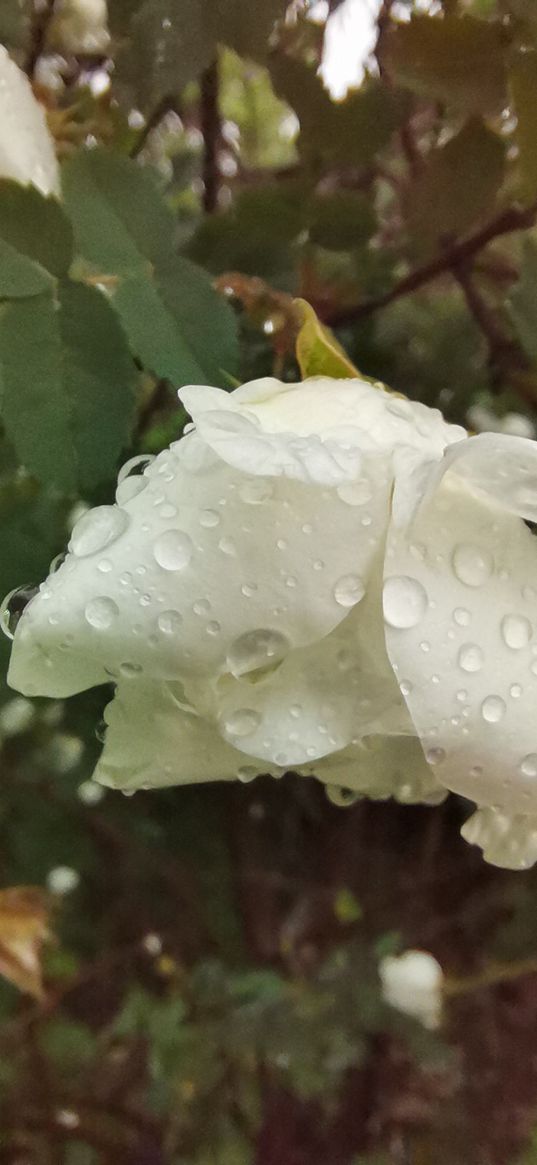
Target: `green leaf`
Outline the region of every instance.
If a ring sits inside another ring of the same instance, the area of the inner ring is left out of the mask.
[[[79,155],[68,164],[65,175],[65,196],[74,225],[76,244],[82,257],[113,291],[111,303],[121,320],[133,352],[149,370],[177,385],[193,381],[227,385],[237,366],[238,356],[235,318],[231,308],[213,289],[206,274],[192,263],[174,254],[173,241],[174,219],[161,196],[150,173],[129,159],[114,157],[103,152],[87,152]]]
[[[0,179],[0,238],[16,251],[34,261],[51,274],[59,277],[66,274],[71,264],[73,247],[72,229],[69,221],[58,201],[53,197],[44,197],[34,186],[23,186],[11,180]]]
[[[480,21],[469,16],[446,15],[443,19],[423,15],[413,16],[410,22],[393,25],[384,40],[383,61],[397,82],[426,97],[446,102],[466,111],[485,114],[498,112],[505,106],[506,94],[505,61],[505,36],[501,23]]]
[[[294,302],[300,323],[300,327],[296,342],[296,355],[302,377],[321,376],[336,378],[346,378],[359,376],[358,370],[353,365],[340,345],[329,329],[324,326],[319,320],[310,304],[298,298]]]
[[[520,186],[523,196],[530,200],[537,196],[537,52],[532,51],[517,55],[509,73],[509,79],[516,119],[515,137],[519,150],[518,166],[520,173]]]
[[[527,240],[524,247],[520,276],[518,281],[511,292],[509,303],[509,312],[519,338],[530,359],[537,365],[537,245],[535,241]]]
[[[213,0],[216,38],[235,50],[240,56],[264,60],[270,48],[269,39],[276,20],[284,16],[288,5],[287,0],[263,0],[263,4],[252,4],[251,0]],[[205,7],[210,8],[210,0]]]
[[[8,437],[13,444],[23,465],[39,478],[52,483],[67,492],[74,491],[76,484],[76,463],[64,386],[61,376],[61,344],[55,305],[51,296],[44,295],[0,305],[0,381],[2,385],[2,415]]]
[[[504,175],[505,161],[505,148],[501,139],[480,121],[472,119],[442,147],[431,152],[423,169],[407,189],[404,202],[407,225],[412,236],[414,253],[424,260],[452,239],[466,232],[478,220],[491,212]]]
[[[66,281],[60,284],[59,297],[60,306],[59,325],[62,344],[62,362],[61,375],[76,459],[78,483],[82,491],[93,489],[97,483],[113,475],[121,452],[128,440],[135,407],[136,370],[123,332],[113,309],[102,293],[93,288]]]
[[[2,415],[7,434],[24,466],[38,478],[68,493],[93,488],[100,481],[112,475],[120,452],[127,439],[134,406],[133,390],[135,371],[126,341],[112,308],[98,291],[65,281],[60,284],[58,305],[48,294],[0,305],[0,380],[3,388]]]
[[[42,293],[52,288],[52,278],[41,266],[33,262],[14,248],[0,237],[0,298],[22,298]]]
[[[99,150],[85,151],[75,154],[67,163],[63,172],[63,188],[65,204],[73,225],[76,249],[98,272],[120,274],[148,270],[148,264],[155,264],[168,258],[174,224],[173,216],[160,195],[155,177],[151,171],[129,159]]]

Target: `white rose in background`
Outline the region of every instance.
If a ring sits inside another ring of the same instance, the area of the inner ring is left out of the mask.
[[[431,1030],[438,1028],[441,1022],[444,979],[442,968],[433,955],[428,952],[419,950],[408,950],[397,956],[386,956],[379,962],[379,974],[384,1000],[393,1008],[416,1019],[425,1027]]]
[[[394,396],[360,379],[313,378],[295,386],[265,378],[228,393],[199,385],[179,392],[196,428],[156,458],[139,459],[121,472],[116,506],[102,506],[85,514],[73,529],[67,558],[25,609],[16,630],[8,681],[23,694],[62,697],[113,679],[118,688],[106,711],[106,744],[95,775],[101,783],[127,790],[211,779],[248,779],[260,772],[314,774],[328,785],[378,797],[437,803],[450,788],[475,801],[480,809],[463,831],[497,864],[523,868],[537,857],[537,660],[536,613],[537,543],[523,519],[537,519],[537,448],[527,439],[490,433],[471,438],[432,409]]]
[[[109,46],[110,38],[108,27],[108,13],[106,0],[56,0],[53,16],[48,30],[47,45],[59,52],[68,54],[95,55],[105,54]]]
[[[60,187],[59,171],[53,140],[47,125],[45,111],[37,100],[27,77],[10,57],[6,49],[0,44],[0,177],[13,179],[19,183],[35,185],[44,195],[58,194]]]

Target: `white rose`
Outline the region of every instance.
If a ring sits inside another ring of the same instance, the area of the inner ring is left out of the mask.
[[[397,956],[386,956],[380,961],[379,970],[383,997],[390,1006],[418,1020],[425,1028],[434,1029],[440,1026],[442,1012],[443,972],[437,960],[429,952],[417,950],[408,950]]]
[[[53,140],[47,125],[44,109],[36,99],[28,78],[9,56],[7,50],[0,44],[0,177],[13,179],[22,184],[33,184],[45,195],[58,194],[60,186],[59,170]]]
[[[28,605],[16,630],[9,676],[10,685],[27,695],[63,697],[113,678],[118,688],[105,716],[108,725],[104,750],[95,775],[104,784],[126,789],[294,770],[371,796],[438,802],[450,788],[477,802],[482,811],[465,828],[465,835],[485,848],[488,859],[514,868],[531,864],[537,856],[537,640],[535,636],[537,543],[522,519],[537,519],[537,448],[531,440],[489,433],[471,438],[426,406],[400,399],[364,381],[316,378],[294,386],[265,378],[228,393],[204,386],[184,388],[179,395],[195,420],[195,430],[147,464],[141,476],[122,476],[115,506],[99,507],[83,516],[73,530],[66,561]]]
[[[49,46],[63,53],[90,55],[101,55],[107,52],[110,41],[108,29],[108,14],[106,0],[57,0],[47,38]]]

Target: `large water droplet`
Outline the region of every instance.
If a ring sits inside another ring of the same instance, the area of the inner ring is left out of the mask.
[[[347,608],[354,606],[362,599],[365,593],[365,585],[363,579],[356,575],[347,575],[340,578],[335,585],[334,590],[334,597],[337,603],[341,606]]]
[[[477,644],[467,643],[461,646],[458,656],[458,664],[461,669],[468,673],[478,672],[483,666],[484,661],[483,652]]]
[[[39,588],[30,586],[23,586],[14,589],[7,594],[0,605],[0,627],[6,637],[10,639],[14,638],[15,631],[19,621],[26,608],[30,602],[37,593]]]
[[[522,649],[528,645],[532,635],[532,627],[530,622],[526,617],[515,614],[509,614],[503,619],[501,625],[501,630],[504,641],[508,647],[514,650]]]
[[[112,625],[119,613],[119,609],[116,603],[111,599],[107,597],[97,597],[87,603],[84,614],[87,621],[93,628],[100,630],[106,630]]]
[[[496,695],[491,695],[484,700],[481,706],[481,714],[484,720],[490,723],[498,723],[503,717],[506,710],[506,705],[502,698]]]
[[[425,754],[426,760],[432,766],[440,765],[445,759],[446,755],[445,750],[440,747],[434,747],[427,750]]]
[[[143,476],[143,471],[155,458],[151,455],[139,455],[128,460],[118,474],[116,494],[117,503],[122,506],[143,491],[148,484],[148,479]]]
[[[210,509],[206,509],[200,512],[199,521],[201,526],[208,529],[216,527],[220,522],[220,515],[215,511]]]
[[[230,671],[234,676],[239,677],[267,667],[273,667],[280,662],[289,650],[290,644],[286,636],[280,632],[270,629],[256,629],[240,635],[231,645],[227,654],[227,665]]]
[[[532,778],[537,777],[537,753],[531,753],[524,757],[520,765],[520,772],[525,776]]]
[[[408,576],[394,576],[385,580],[383,591],[383,604],[384,618],[389,625],[397,629],[408,629],[417,625],[424,616],[428,602],[426,591],[420,582]]]
[[[470,543],[461,543],[455,549],[453,555],[453,569],[458,579],[467,586],[478,587],[484,584],[491,576],[493,569],[493,559],[488,550],[480,548]]]
[[[159,566],[168,571],[177,571],[185,568],[190,561],[193,551],[193,545],[189,536],[184,532],[177,530],[168,530],[158,537],[153,548],[154,556]]]
[[[246,708],[240,708],[228,714],[223,723],[224,730],[227,735],[237,738],[245,737],[251,734],[260,725],[260,716],[254,709]]]
[[[82,516],[76,524],[71,535],[70,549],[78,557],[84,557],[102,550],[116,540],[125,530],[129,523],[129,517],[125,510],[115,506],[101,506],[93,509]]]

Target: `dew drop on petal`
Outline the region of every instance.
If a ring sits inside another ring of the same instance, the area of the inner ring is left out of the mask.
[[[458,608],[454,609],[453,615],[453,619],[455,623],[459,626],[468,626],[471,620],[471,615],[469,611],[464,608]]]
[[[503,717],[506,710],[506,705],[502,698],[496,695],[491,695],[484,700],[481,706],[481,714],[484,720],[490,723],[498,723]]]
[[[325,791],[327,800],[338,807],[350,807],[359,800],[360,794],[346,787],[330,786],[326,786]]]
[[[14,638],[16,628],[21,617],[31,600],[38,593],[39,587],[22,586],[14,589],[7,594],[0,605],[0,627],[5,636],[10,639]]]
[[[168,571],[175,571],[184,569],[190,561],[193,551],[193,545],[189,535],[178,530],[168,530],[158,537],[153,548],[154,557],[159,566]]]
[[[90,626],[98,630],[106,630],[111,626],[119,614],[119,609],[116,603],[111,599],[107,597],[98,597],[89,601],[86,606],[84,612],[86,620]]]
[[[426,591],[420,582],[408,576],[393,576],[385,580],[383,591],[383,607],[385,621],[392,627],[398,629],[408,629],[417,625],[424,616],[428,602]]]
[[[218,526],[220,519],[220,515],[215,511],[210,509],[206,509],[200,512],[199,521],[201,527],[209,529]]]
[[[334,597],[337,603],[342,607],[349,608],[357,604],[363,597],[365,593],[365,585],[363,579],[356,575],[350,575],[342,576],[336,583],[334,589]]]
[[[520,772],[525,776],[533,778],[537,776],[537,753],[531,753],[524,757],[520,765]]]
[[[527,646],[532,636],[532,627],[530,622],[526,617],[515,614],[509,614],[503,619],[501,625],[502,636],[505,643],[508,647],[514,650],[518,650]]]
[[[432,747],[426,751],[425,755],[427,762],[432,766],[440,765],[445,759],[446,755],[445,750],[439,747]]]
[[[180,629],[182,622],[182,616],[178,611],[172,610],[161,612],[157,621],[159,630],[164,634],[169,635],[176,634]]]
[[[461,669],[468,673],[478,672],[483,666],[484,661],[483,652],[477,644],[467,643],[461,646],[458,656],[458,664]]]
[[[470,587],[481,587],[490,577],[493,570],[493,559],[488,551],[469,543],[461,543],[455,549],[453,555],[453,567],[456,577],[464,584]]]
[[[130,459],[123,465],[118,474],[117,481],[119,485],[131,476],[141,476],[145,468],[154,461],[154,456],[149,454],[140,454]]]
[[[142,673],[143,669],[140,664],[129,662],[123,662],[120,666],[120,675],[129,679],[134,678]]]
[[[84,514],[75,525],[71,537],[70,548],[77,557],[84,557],[102,550],[116,540],[126,529],[129,523],[129,517],[126,511],[116,506],[99,506]]]
[[[252,765],[243,765],[238,768],[237,775],[238,780],[242,783],[248,783],[254,780],[258,775],[258,771],[256,767]]]
[[[254,709],[246,708],[239,708],[228,715],[223,722],[223,727],[226,734],[233,737],[240,738],[250,735],[260,725],[260,716]]]
[[[510,688],[510,696],[515,699],[519,698],[522,694],[523,690],[521,684],[513,684]]]
[[[290,644],[286,636],[279,632],[271,629],[256,629],[240,635],[231,645],[227,654],[227,665],[230,671],[236,678],[258,669],[272,666],[280,662],[289,650]]]

